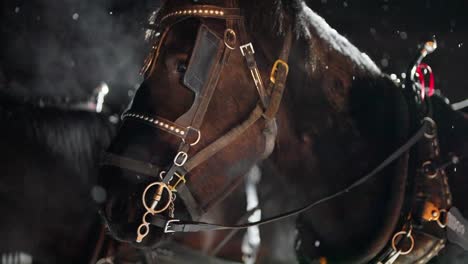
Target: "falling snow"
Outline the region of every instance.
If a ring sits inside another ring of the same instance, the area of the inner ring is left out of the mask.
[[[406,40],[408,38],[408,34],[404,31],[401,31],[399,34],[401,39]]]

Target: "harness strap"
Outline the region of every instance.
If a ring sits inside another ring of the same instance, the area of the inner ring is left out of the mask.
[[[255,222],[231,226],[225,225],[191,221],[182,221],[178,219],[165,219],[157,215],[150,215],[150,224],[163,228],[165,233],[182,232],[195,232],[221,230],[228,230],[245,229],[252,226],[267,224],[273,222],[302,213],[316,206],[324,203],[337,197],[341,196],[365,183],[372,178],[394,161],[409,150],[423,137],[425,132],[427,131],[428,123],[424,122],[420,128],[408,141],[389,156],[379,165],[369,173],[348,186],[342,190],[310,203],[300,208]]]
[[[148,162],[145,162],[118,155],[108,152],[104,153],[100,163],[101,166],[112,166],[143,174],[154,177],[158,177],[160,172],[161,171],[159,167],[152,164]]]
[[[227,146],[236,139],[249,128],[262,116],[263,112],[262,107],[257,105],[250,115],[249,118],[239,125],[233,128],[227,133],[197,153],[190,159],[186,163],[183,167],[184,167],[187,173],[208,159]]]

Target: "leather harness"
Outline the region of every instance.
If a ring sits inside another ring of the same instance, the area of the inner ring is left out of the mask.
[[[159,16],[158,30],[162,30],[155,45],[143,68],[143,72],[147,77],[152,73],[165,37],[173,25],[187,18],[211,18],[225,21],[226,29],[222,40],[204,24],[200,26],[193,54],[200,56],[192,56],[183,84],[195,92],[195,101],[190,110],[175,122],[142,113],[125,112],[122,116],[123,121],[128,119],[137,120],[178,137],[182,140],[172,165],[166,170],[152,164],[107,152],[102,162],[103,165],[114,166],[154,177],[157,181],[150,184],[143,194],[142,201],[147,210],[138,231],[137,242],[141,242],[148,233],[150,225],[163,229],[165,233],[182,232],[193,232],[230,229],[237,230],[273,222],[296,215],[344,194],[365,183],[416,145],[421,166],[412,184],[414,189],[413,204],[402,216],[400,227],[396,230],[387,247],[374,259],[373,263],[392,264],[401,256],[409,257],[409,253],[417,252],[416,260],[423,264],[438,252],[444,245],[443,230],[446,224],[446,213],[451,205],[451,196],[445,172],[432,166],[439,157],[439,151],[435,122],[425,115],[417,118],[414,135],[373,170],[344,189],[292,211],[251,223],[230,226],[193,221],[188,221],[166,217],[160,214],[167,210],[175,192],[182,198],[192,218],[196,220],[204,213],[185,184],[187,174],[238,138],[261,118],[265,120],[265,132],[266,142],[274,142],[276,137],[276,122],[275,117],[281,102],[289,68],[287,63],[292,40],[292,29],[288,30],[278,59],[273,65],[269,83],[266,89],[263,83],[255,59],[253,46],[249,39],[244,23],[244,19],[234,0],[228,2],[227,7],[203,5],[193,5],[172,10],[168,10]],[[190,148],[198,143],[202,135],[200,128],[223,68],[230,55],[237,47],[241,50],[259,95],[259,101],[246,120],[190,158],[187,153]],[[156,194],[152,196],[152,206],[147,205],[146,193],[153,187],[157,187]],[[167,205],[157,210],[158,203],[165,194],[169,196]],[[421,248],[414,241],[426,240],[432,245]],[[274,144],[265,146],[265,158],[271,153]],[[207,54],[198,49],[206,49],[206,43],[210,44]],[[208,71],[201,71],[202,65]],[[173,210],[168,215],[173,217]],[[206,58],[208,53],[212,58]]]

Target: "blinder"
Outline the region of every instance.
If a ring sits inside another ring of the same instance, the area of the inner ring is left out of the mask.
[[[192,54],[190,58],[188,66],[183,78],[183,84],[194,93],[195,97],[191,107],[188,111],[178,118],[176,122],[187,125],[193,125],[188,122],[192,121],[200,105],[202,100],[206,100],[208,94],[206,94],[205,88],[213,74],[214,67],[221,59],[223,51],[223,41],[216,33],[209,29],[207,25],[201,22],[198,32]]]
[[[208,78],[213,66],[219,58],[218,54],[219,54],[222,47],[222,41],[215,33],[211,32],[205,24],[201,24],[197,36],[193,52],[190,59],[187,70],[185,73],[183,80],[184,85],[186,86],[195,93],[196,97],[199,97],[202,91],[204,85]]]

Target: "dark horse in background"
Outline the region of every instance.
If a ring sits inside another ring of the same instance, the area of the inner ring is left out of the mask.
[[[274,186],[274,197],[262,197],[263,217],[268,217],[336,193],[334,197],[302,214],[298,221],[298,245],[261,226],[261,234],[272,239],[260,249],[259,263],[292,262],[281,258],[276,253],[284,248],[297,249],[300,260],[305,262],[360,263],[377,262],[376,258],[392,243],[392,236],[398,231],[400,214],[411,200],[404,195],[412,192],[405,188],[419,172],[419,155],[414,149],[402,152],[397,158],[372,177],[362,178],[414,135],[422,135],[421,122],[416,116],[418,108],[410,87],[399,87],[382,73],[370,58],[362,53],[334,30],[302,1],[196,1],[173,0],[164,2],[153,23],[156,27],[154,48],[146,65],[146,78],[137,92],[103,164],[100,185],[108,192],[108,199],[102,204],[101,213],[113,237],[159,255],[158,249],[170,241],[209,254],[226,235],[222,232],[212,233],[208,241],[205,233],[181,234],[177,232],[216,229],[220,226],[205,223],[237,224],[246,211],[236,198],[243,192],[238,187],[244,176],[258,163],[262,169],[264,182],[275,179],[283,185]],[[467,155],[467,115],[454,111],[440,97],[425,98],[433,105],[432,118],[438,126],[440,150],[438,158],[443,161]],[[468,215],[468,204],[462,195],[467,189],[466,165],[458,165],[457,173],[449,173],[449,184],[453,194],[453,203],[464,215]],[[402,250],[393,252],[398,263],[426,263],[437,254],[446,242],[442,239],[427,249],[419,236],[414,245],[414,255],[399,257]],[[239,243],[233,243],[216,256],[235,261],[240,261]],[[169,263],[182,258],[184,253],[168,247]],[[288,227],[285,220],[274,223],[279,229]],[[189,77],[195,73],[199,80],[198,87]],[[454,170],[454,161],[441,170]],[[400,229],[410,238],[409,229]],[[261,82],[270,84],[268,88],[262,87]],[[278,202],[269,205],[268,200]]]
[[[95,186],[97,174],[96,169],[101,152],[107,147],[115,130],[115,123],[108,121],[112,114],[119,114],[128,103],[128,94],[139,78],[138,73],[142,58],[136,45],[142,34],[136,17],[140,14],[121,1],[58,1],[36,0],[21,2],[14,0],[5,0],[0,3],[0,33],[2,37],[0,52],[0,258],[0,264],[55,263],[89,263],[103,226],[96,212],[95,200],[104,199],[105,193]],[[110,91],[106,98],[103,111],[99,114],[88,104],[96,87],[103,81],[110,85]],[[138,1],[133,7],[142,13],[144,2]]]
[[[101,151],[107,147],[114,132],[114,126],[105,115],[83,109],[72,109],[73,103],[61,105],[47,105],[24,101],[2,93],[0,97],[0,120],[2,127],[0,134],[0,167],[2,171],[0,181],[0,208],[2,212],[0,219],[0,233],[2,237],[0,244],[0,263],[86,263],[91,258],[100,230],[100,222],[95,211],[95,200],[104,199],[102,190],[96,189],[97,166]]]

